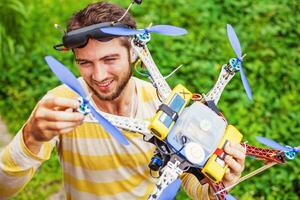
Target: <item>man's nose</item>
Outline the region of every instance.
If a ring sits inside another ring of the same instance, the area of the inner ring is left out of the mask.
[[[99,82],[100,82],[106,79],[108,74],[106,67],[100,64],[98,64],[94,66],[93,77],[93,79]]]

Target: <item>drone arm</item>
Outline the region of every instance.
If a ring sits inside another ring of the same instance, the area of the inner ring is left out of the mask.
[[[224,186],[223,182],[215,183],[211,181],[207,178],[206,178],[208,183],[212,189],[214,191],[217,198],[217,199],[221,200],[225,200],[227,198],[225,198],[228,193],[228,192],[225,188],[225,184]]]
[[[286,158],[286,157],[283,151],[279,150],[275,150],[266,148],[260,148],[246,144],[243,143],[242,145],[245,149],[246,147],[246,155],[249,156],[254,156],[255,158],[269,162],[273,162],[281,164],[285,162]]]
[[[217,81],[213,88],[205,95],[205,100],[208,101],[214,101],[215,105],[217,105],[220,98],[227,84],[228,84],[235,74],[234,72],[229,72],[227,68],[229,67],[227,65],[223,65],[223,66],[220,73]]]
[[[100,111],[101,115],[102,115],[111,123],[115,126],[119,128],[134,132],[137,132],[143,135],[144,136],[146,141],[152,137],[152,135],[148,128],[148,127],[150,123],[151,122],[138,119],[121,116],[109,114],[110,113],[105,113]],[[97,122],[95,118],[87,116],[85,119],[86,122]]]
[[[132,41],[132,46],[137,54],[145,65],[150,74],[153,81],[154,86],[157,87],[159,94],[162,98],[163,101],[168,97],[171,92],[171,89],[160,72],[152,58],[152,57],[145,43],[143,46],[139,46],[135,44],[134,39]]]

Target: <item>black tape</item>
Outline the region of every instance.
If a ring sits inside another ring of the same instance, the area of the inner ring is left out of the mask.
[[[161,104],[159,107],[159,111],[160,110],[167,114],[172,120],[173,121],[175,121],[176,122],[178,118],[178,113],[172,110],[169,106],[165,104]]]

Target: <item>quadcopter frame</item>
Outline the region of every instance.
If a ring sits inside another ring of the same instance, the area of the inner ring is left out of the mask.
[[[242,136],[237,129],[228,128],[233,126],[228,124],[227,120],[217,107],[218,102],[226,86],[237,72],[240,71],[242,80],[246,91],[249,98],[252,98],[251,91],[244,74],[242,70],[242,64],[241,49],[236,35],[232,27],[227,24],[227,32],[232,46],[238,58],[231,58],[227,64],[223,65],[217,81],[211,90],[206,94],[193,94],[184,88],[184,86],[176,87],[172,90],[160,72],[153,59],[146,45],[151,39],[150,34],[147,29],[141,30],[134,33],[131,39],[131,45],[135,53],[145,65],[148,72],[148,77],[156,90],[159,98],[162,103],[158,110],[156,115],[163,111],[165,116],[170,117],[173,125],[168,128],[163,137],[158,137],[157,133],[152,129],[153,121],[156,117],[150,122],[96,111],[94,107],[90,104],[90,97],[86,95],[80,84],[74,75],[65,67],[55,59],[50,56],[45,58],[50,68],[61,81],[67,85],[73,90],[78,93],[81,98],[81,105],[78,111],[87,115],[84,121],[94,121],[98,122],[116,139],[123,144],[129,144],[125,137],[116,127],[140,133],[144,136],[143,139],[155,145],[156,149],[149,165],[150,170],[159,171],[159,177],[154,191],[149,197],[149,199],[157,199],[161,196],[162,192],[174,183],[182,173],[189,173],[195,175],[201,184],[208,183],[215,192],[215,196],[219,199],[225,199],[228,194],[228,190],[235,185],[225,187],[222,181],[221,181],[227,167],[224,160],[226,154],[224,150],[225,145],[230,141],[241,143]],[[259,148],[242,143],[248,155],[264,161],[268,164],[258,170],[254,171],[253,175],[266,169],[270,166],[283,163],[288,159],[294,159],[298,148],[276,148],[282,150],[275,150],[263,148]],[[193,129],[193,140],[183,135],[189,131],[181,130],[183,133],[180,137],[181,147],[175,147],[173,141],[169,137],[177,136],[176,128],[182,126],[181,122],[185,120],[189,128],[191,120],[197,119],[201,119],[198,123],[199,129]],[[179,93],[186,94],[186,91],[189,97],[185,101],[181,101],[180,109],[173,109],[171,105],[170,97],[180,96]],[[222,171],[217,176],[213,177],[206,173],[208,168],[216,171]],[[206,145],[200,142],[203,141],[213,147],[204,152],[200,145]],[[210,138],[207,134],[204,138],[200,137],[202,130],[210,135],[215,136]],[[190,98],[196,102],[187,108],[186,106]],[[247,175],[239,180],[238,183],[252,176]],[[214,164],[209,168],[208,165],[212,159]],[[187,31],[178,29],[180,34]],[[177,87],[184,90],[175,92]],[[199,154],[206,154],[200,159]],[[221,169],[214,166],[221,165]],[[211,118],[206,118],[207,113]],[[196,110],[196,112],[190,112],[190,110]],[[92,115],[88,115],[90,111]],[[194,118],[190,118],[191,114]]]
[[[188,161],[175,153],[168,158],[166,162],[159,168],[161,173],[155,189],[153,193],[149,197],[150,200],[158,199],[164,190],[184,172],[190,173],[196,176],[201,183],[206,183],[210,184],[214,191],[217,198],[220,199],[224,199],[229,192],[222,182],[215,183],[201,173],[201,170],[193,167],[188,167]],[[135,35],[131,40],[132,47],[143,63],[146,67],[149,74],[149,78],[156,89],[157,89],[160,99],[164,102],[172,91],[170,87],[156,65],[147,47],[146,43],[150,41],[150,36],[148,32],[142,35]],[[200,101],[215,111],[219,100],[226,86],[234,76],[239,69],[239,66],[237,66],[235,58],[231,58],[227,64],[223,65],[217,81],[211,90],[206,94],[202,94],[203,98]],[[158,140],[151,132],[148,128],[151,122],[126,117],[113,115],[107,113],[99,112],[115,126],[127,130],[141,133],[144,137],[145,141],[150,142],[158,146],[162,145],[166,149],[172,152],[172,148],[168,148],[166,144]],[[253,156],[263,161],[281,164],[285,162],[286,156],[284,152],[280,150],[274,150],[262,148],[258,148],[244,143],[242,144],[246,149],[246,156]]]

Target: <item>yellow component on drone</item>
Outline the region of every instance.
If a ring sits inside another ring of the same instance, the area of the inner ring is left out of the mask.
[[[212,156],[210,157],[205,165],[202,170],[202,173],[207,177],[214,182],[219,183],[217,182],[221,181],[228,167],[224,160],[225,155],[224,148],[225,146],[228,142],[233,143],[240,143],[243,137],[243,136],[234,126],[230,125],[229,124],[226,128],[225,133],[220,143]]]
[[[193,94],[182,85],[178,84],[172,91],[164,103],[160,107],[155,116],[153,117],[149,126],[150,131],[160,140],[164,140],[175,123],[176,120],[179,115],[189,102]]]

